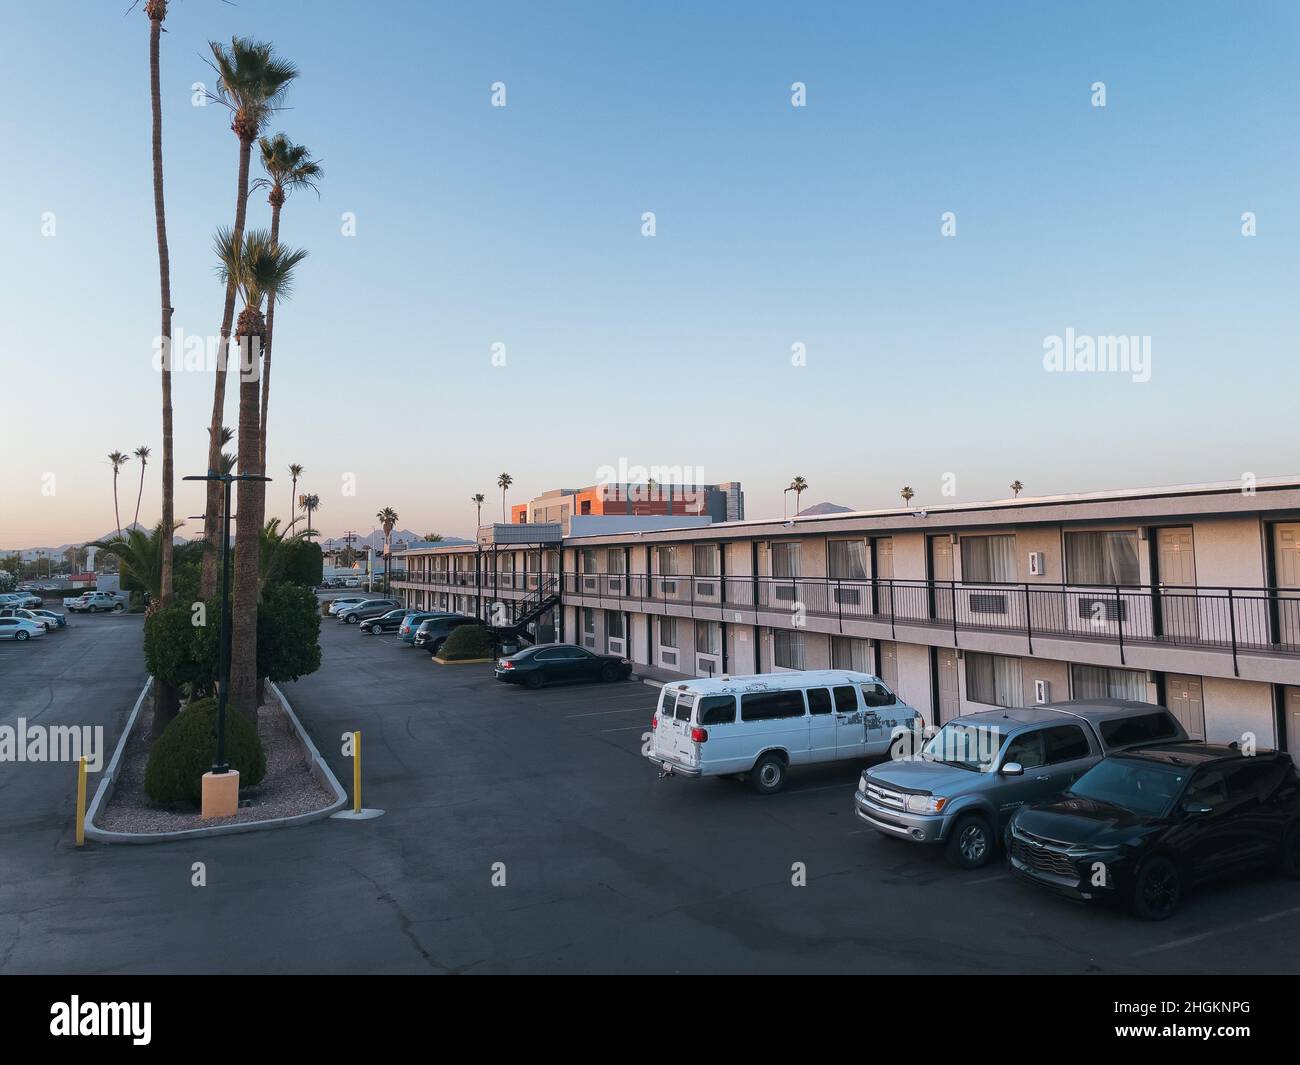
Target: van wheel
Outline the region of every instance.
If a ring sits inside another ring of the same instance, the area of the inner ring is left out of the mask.
[[[781,790],[785,783],[787,767],[783,758],[776,753],[768,753],[759,758],[749,775],[750,784],[759,794],[771,794]]]
[[[971,870],[983,867],[990,859],[994,846],[994,837],[988,823],[982,816],[971,815],[961,818],[954,827],[947,843],[946,856],[955,865],[962,869]]]
[[[1165,857],[1155,856],[1146,861],[1139,870],[1134,887],[1133,912],[1141,919],[1152,921],[1164,920],[1174,913],[1181,899],[1181,878],[1176,866]]]
[[[1282,855],[1282,870],[1285,875],[1292,878],[1300,878],[1300,823],[1292,825],[1284,836]]]

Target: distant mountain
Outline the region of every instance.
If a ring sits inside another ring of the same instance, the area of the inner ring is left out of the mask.
[[[799,511],[796,516],[805,516],[852,512],[853,508],[829,502],[821,502]]]
[[[58,546],[23,548],[0,549],[0,555],[10,555],[17,552],[23,561],[33,561],[39,558],[60,558],[64,552],[73,547],[82,548],[88,543],[99,541],[106,541],[117,536],[118,529],[114,528],[101,535],[87,540],[62,544]],[[151,532],[150,528],[138,523],[123,525],[122,534],[126,535],[129,529],[138,529],[144,532]],[[188,542],[187,538],[180,536],[173,536],[173,542],[177,545],[182,545]]]

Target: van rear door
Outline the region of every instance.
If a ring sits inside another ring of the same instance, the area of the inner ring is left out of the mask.
[[[666,686],[662,691],[658,713],[659,721],[654,738],[654,749],[657,756],[679,764],[696,765],[696,749],[690,738],[691,715],[695,700],[695,694]]]

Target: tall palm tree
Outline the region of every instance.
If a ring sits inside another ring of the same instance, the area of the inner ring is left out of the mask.
[[[306,494],[299,497],[299,502],[301,509],[306,511],[307,515],[306,527],[303,532],[305,539],[318,535],[312,526],[312,515],[314,511],[320,509],[321,503],[319,495],[315,494]]]
[[[164,535],[163,525],[160,521],[149,533],[137,528],[128,529],[125,535],[119,535],[103,541],[95,541],[86,545],[118,560],[120,574],[132,580],[150,595],[152,609],[159,605],[162,593],[162,558],[164,542],[171,537]]]
[[[117,449],[107,455],[113,470],[113,492],[116,527],[118,536],[121,537],[121,531],[120,515],[118,511],[118,499],[117,486],[120,469],[129,460],[129,456]]]
[[[257,367],[266,326],[262,307],[271,290],[285,300],[291,294],[295,269],[306,257],[306,251],[285,248],[272,240],[267,230],[249,230],[237,242],[231,230],[218,230],[215,248],[222,280],[234,284],[244,304],[235,327],[241,365],[238,430],[240,475],[258,473],[259,403],[260,393]],[[241,480],[237,486],[236,522],[231,639],[230,704],[255,720],[257,711],[256,615],[259,592],[259,535],[262,525],[257,519],[256,493],[253,481]]]
[[[503,511],[503,524],[508,522],[506,507],[506,491],[513,483],[513,477],[508,473],[502,472],[497,479],[497,485],[502,489]]]
[[[173,588],[174,471],[170,343],[172,328],[169,251],[166,227],[162,143],[162,112],[160,82],[160,41],[163,23],[167,17],[168,0],[146,0],[144,12],[150,23],[150,82],[152,125],[152,159],[155,224],[160,274],[161,332],[167,357],[163,359],[160,373],[162,394],[162,479],[161,522],[166,532],[162,545],[159,603],[162,607],[170,604]],[[165,699],[155,699],[155,727],[159,717],[166,713],[168,721],[176,713],[175,693],[168,691]]]
[[[140,461],[141,467],[140,482],[138,492],[137,505],[132,525],[138,524],[139,512],[140,508],[147,461],[151,453],[151,449],[148,446],[142,445],[133,452],[134,456]]]
[[[808,484],[802,476],[795,476],[788,489],[795,492],[796,498],[796,517],[800,509],[800,499],[803,491],[807,490]]]
[[[258,139],[264,123],[282,102],[289,86],[298,73],[294,64],[275,55],[271,44],[233,36],[229,49],[217,41],[209,42],[213,67],[217,74],[216,94],[208,94],[232,113],[231,128],[239,141],[239,160],[235,217],[230,243],[233,248],[241,247],[244,235],[252,144]],[[217,469],[220,459],[219,429],[223,421],[228,360],[218,367],[215,377],[213,406],[209,429],[208,468]],[[201,576],[201,595],[210,596],[215,588],[219,529],[214,522],[206,531],[209,550],[204,559]],[[236,286],[233,276],[228,275],[220,334],[222,351],[226,352],[233,324]],[[219,482],[207,482],[207,514],[218,512],[223,489]]]
[[[385,587],[388,586],[391,555],[391,534],[399,519],[397,512],[392,508],[386,506],[379,511],[376,516],[381,525],[384,535],[384,556],[385,560],[384,581]]]
[[[304,189],[318,191],[316,182],[324,173],[321,165],[311,157],[306,147],[292,143],[282,132],[272,137],[259,139],[262,164],[267,176],[253,183],[253,188],[269,187],[268,202],[271,207],[271,239],[278,244],[281,211],[289,191]],[[267,296],[266,331],[263,349],[262,385],[259,433],[259,471],[264,471],[266,459],[266,440],[276,299],[275,292],[271,291]],[[257,482],[259,515],[264,519],[265,505],[265,482]]]
[[[1017,497],[1023,489],[1024,487],[1020,480],[1016,479],[1010,486],[1010,488],[1013,492],[1013,497]]]
[[[485,502],[486,498],[483,493],[477,493],[471,497],[471,501],[476,505],[476,519],[475,534],[477,537],[477,530],[481,525],[481,512],[482,506]]]
[[[291,475],[291,519],[286,531],[291,530],[297,519],[295,505],[298,496],[296,490],[296,486],[299,479],[304,471],[304,467],[301,464],[293,463],[288,468]]]
[[[915,493],[910,486],[905,486],[901,489],[900,494],[905,504],[909,503],[912,498],[914,498]]]

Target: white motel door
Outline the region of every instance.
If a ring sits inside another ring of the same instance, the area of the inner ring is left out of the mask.
[[[1294,646],[1300,645],[1300,524],[1285,524],[1275,526],[1275,565],[1278,590],[1279,637],[1282,643]]]
[[[1188,528],[1163,528],[1158,531],[1158,559],[1161,593],[1161,609],[1164,631],[1167,635],[1182,641],[1193,640],[1199,636],[1199,609],[1195,591],[1196,579],[1192,530]]]
[[[1178,718],[1191,740],[1204,741],[1204,711],[1201,679],[1197,677],[1173,675],[1167,675],[1166,680],[1166,696],[1168,708]]]
[[[939,725],[960,715],[960,695],[958,662],[955,650],[948,648],[940,648],[937,653],[939,673],[939,714],[934,724]]]
[[[1285,709],[1288,731],[1288,748],[1295,762],[1300,766],[1300,687],[1287,687],[1285,691]]]

